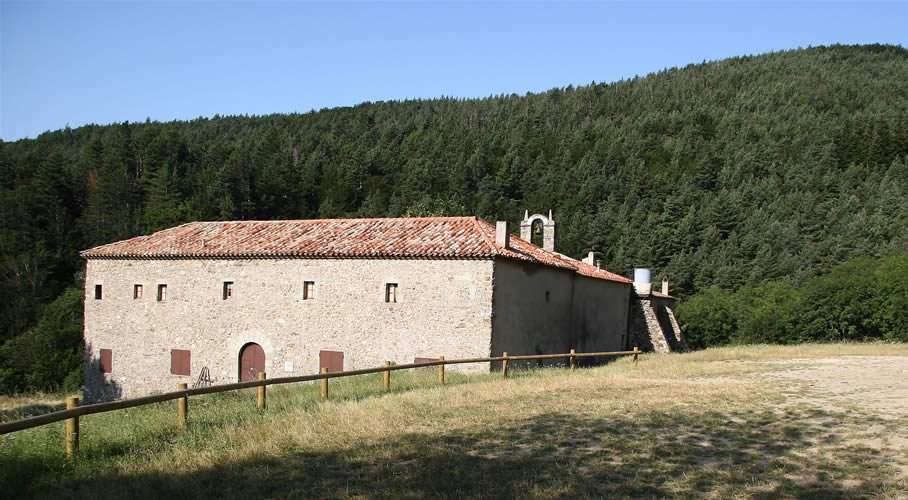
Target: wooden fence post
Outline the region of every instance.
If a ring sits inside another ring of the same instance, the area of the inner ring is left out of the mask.
[[[328,378],[321,379],[321,396],[322,400],[327,400],[328,396]],[[328,374],[328,367],[324,367],[319,371],[323,374]]]
[[[386,370],[383,374],[383,387],[385,391],[390,391],[391,375],[391,370]],[[384,366],[387,368],[391,366],[391,361],[384,361]]]
[[[445,385],[445,363],[444,365],[445,357],[443,356],[439,356],[439,361],[443,362],[437,366],[437,383],[441,385]]]
[[[74,417],[66,420],[66,455],[67,459],[72,459],[78,454],[79,448],[79,417]],[[66,408],[69,409],[77,408],[79,405],[79,397],[71,396],[66,399]]]
[[[506,352],[503,352],[502,371],[504,377],[507,378],[508,376],[508,352],[504,351]]]
[[[571,349],[570,352],[570,360],[569,364],[570,368],[570,371],[573,372],[576,370],[576,364],[575,349]]]
[[[640,352],[637,346],[634,346],[633,362],[635,367],[638,365],[638,353]]]
[[[178,423],[181,428],[185,428],[186,426],[188,414],[188,395],[185,395],[177,400],[178,405]],[[179,383],[178,386],[178,390],[183,391],[188,389],[187,383]]]
[[[266,408],[266,385],[258,386],[257,397],[257,409],[260,411],[264,411]],[[266,379],[266,373],[261,371],[258,375],[258,380],[263,381]]]

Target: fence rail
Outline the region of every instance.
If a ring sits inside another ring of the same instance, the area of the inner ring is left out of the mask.
[[[107,412],[174,400],[178,400],[178,423],[185,427],[188,410],[188,397],[192,396],[233,391],[258,387],[257,406],[262,411],[265,407],[265,387],[275,385],[314,381],[321,381],[321,395],[324,400],[328,395],[328,379],[370,374],[384,373],[383,388],[390,390],[390,372],[425,367],[438,367],[438,384],[444,384],[444,367],[448,365],[501,362],[503,376],[508,377],[508,362],[515,361],[557,359],[561,358],[568,359],[571,371],[575,370],[577,358],[633,355],[635,364],[641,351],[636,347],[631,351],[577,353],[572,349],[570,353],[556,354],[510,356],[505,351],[502,356],[483,358],[448,359],[442,357],[435,361],[394,365],[387,362],[381,367],[328,373],[324,369],[318,374],[267,379],[261,372],[258,380],[212,386],[189,388],[181,383],[177,391],[130,399],[79,406],[79,397],[67,398],[67,409],[0,424],[0,435],[67,420],[67,456],[72,457],[78,452],[79,417],[92,414]]]

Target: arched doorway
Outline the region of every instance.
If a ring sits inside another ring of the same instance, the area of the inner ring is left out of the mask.
[[[239,378],[241,382],[252,380],[257,380],[258,374],[265,371],[265,356],[264,351],[261,346],[255,343],[250,343],[243,346],[240,351],[239,358]]]

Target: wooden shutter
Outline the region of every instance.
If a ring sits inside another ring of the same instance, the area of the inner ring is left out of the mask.
[[[173,349],[171,351],[171,373],[175,375],[182,375],[186,376],[191,375],[191,369],[190,365],[191,353],[189,350]]]
[[[100,349],[100,355],[99,368],[102,373],[112,373],[112,349]]]
[[[342,372],[343,370],[344,353],[340,351],[329,351],[323,350],[319,352],[320,369],[327,368],[329,372]]]

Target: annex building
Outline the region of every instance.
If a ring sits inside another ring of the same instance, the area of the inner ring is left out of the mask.
[[[318,372],[321,367],[340,370],[380,366],[386,360],[404,364],[422,358],[484,357],[505,352],[520,354],[622,350],[627,344],[633,286],[629,279],[555,252],[554,220],[536,214],[521,223],[522,239],[511,235],[508,222],[493,224],[476,217],[456,217],[210,222],[196,222],[86,250],[85,351],[85,395],[88,400],[133,397],[174,389],[179,382],[195,383],[203,372],[215,385],[253,378],[262,370],[275,377]],[[533,224],[544,232],[544,249],[527,242]],[[461,370],[486,370],[479,365],[460,365]]]

